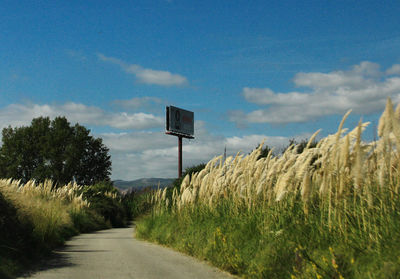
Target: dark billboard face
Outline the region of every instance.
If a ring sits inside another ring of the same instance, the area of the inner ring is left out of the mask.
[[[167,131],[179,134],[187,135],[192,136],[194,135],[194,113],[190,111],[184,110],[173,106],[169,106],[168,108],[167,106],[167,123],[166,128],[167,126]]]

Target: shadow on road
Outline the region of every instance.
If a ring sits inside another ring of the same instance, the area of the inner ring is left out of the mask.
[[[69,256],[65,254],[60,251],[54,251],[48,256],[44,258],[39,261],[33,266],[24,272],[21,276],[23,278],[29,277],[33,274],[37,272],[43,271],[51,269],[55,269],[59,268],[76,266],[76,264],[71,263],[70,258]]]
[[[49,255],[39,261],[27,270],[24,273],[20,275],[23,279],[31,276],[35,273],[52,269],[56,269],[60,268],[77,266],[78,265],[71,262],[71,257],[70,253],[86,253],[105,252],[109,252],[109,250],[89,250],[79,249],[78,245],[68,245],[58,250],[54,251]]]

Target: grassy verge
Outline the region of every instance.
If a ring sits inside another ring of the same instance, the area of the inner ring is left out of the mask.
[[[249,210],[247,206],[238,206],[234,201],[223,201],[212,209],[207,206],[186,207],[179,211],[163,210],[149,215],[137,222],[137,236],[142,238],[173,247],[178,250],[211,262],[215,265],[234,274],[238,274],[246,278],[399,278],[400,274],[400,203],[383,218],[377,212],[371,211],[368,217],[375,226],[380,237],[376,239],[363,231],[357,221],[360,207],[348,212],[345,231],[341,225],[337,224],[328,229],[326,223],[328,212],[319,206],[318,200],[309,214],[304,214],[303,203],[297,196],[287,199],[286,204],[276,204],[266,207],[254,207]]]
[[[0,180],[0,278],[13,278],[28,267],[38,259],[46,255],[54,248],[61,245],[70,237],[79,233],[92,231],[111,227],[113,225],[117,226],[124,225],[126,221],[120,198],[115,192],[108,192],[109,186],[99,185],[82,187],[74,184],[56,187],[49,181],[42,184],[36,184],[31,181],[22,186],[18,181]]]
[[[303,150],[291,145],[281,156],[273,156],[271,151],[267,157],[260,158],[262,145],[247,156],[228,157],[224,162],[222,156],[212,159],[201,171],[183,179],[181,186],[171,193],[166,190],[156,192],[152,198],[154,206],[152,212],[137,224],[137,236],[165,244],[192,255],[208,260],[217,266],[230,272],[248,278],[400,278],[400,106],[394,111],[390,99],[380,120],[378,128],[379,141],[368,143],[362,142],[361,135],[367,123],[361,123],[353,130],[347,133],[343,126],[347,113],[339,126],[337,133],[320,140],[315,146],[311,146],[316,134],[313,135]]]

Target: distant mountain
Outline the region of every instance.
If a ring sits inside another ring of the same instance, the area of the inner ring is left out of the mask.
[[[131,188],[138,189],[142,189],[147,187],[158,188],[158,187],[163,188],[172,185],[172,182],[176,179],[170,178],[144,178],[135,180],[130,181],[118,180],[113,181],[115,187],[123,191],[126,190],[133,189]]]

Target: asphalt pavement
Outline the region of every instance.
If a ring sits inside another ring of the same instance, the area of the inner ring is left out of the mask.
[[[100,231],[88,234],[82,234],[73,238],[61,249],[54,252],[52,257],[48,259],[33,272],[21,278],[50,279],[123,279],[131,278],[144,279],[166,279],[170,278],[177,279],[200,278],[198,279],[229,278],[236,278],[229,274],[209,265],[206,263],[168,248],[140,240],[134,239],[134,227],[120,228]]]

